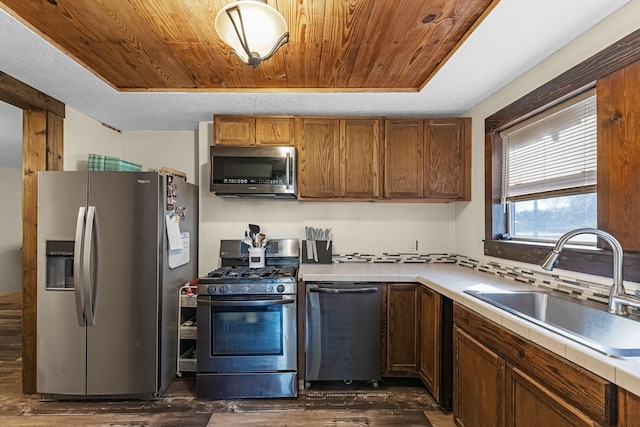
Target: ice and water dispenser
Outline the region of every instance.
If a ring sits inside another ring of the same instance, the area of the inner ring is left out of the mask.
[[[46,285],[47,289],[57,289],[74,288],[74,241],[46,241],[46,260],[47,264],[46,277]]]

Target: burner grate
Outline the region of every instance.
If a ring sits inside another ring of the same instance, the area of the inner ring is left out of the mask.
[[[231,279],[240,278],[249,278],[253,279],[268,278],[289,278],[294,277],[296,273],[296,267],[274,266],[269,266],[256,269],[243,266],[234,266],[232,267],[222,267],[210,272],[206,277],[213,278]]]

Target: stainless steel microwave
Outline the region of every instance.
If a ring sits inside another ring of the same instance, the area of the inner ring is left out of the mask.
[[[295,147],[281,146],[210,146],[210,190],[218,196],[235,197],[261,197],[284,198],[297,198],[296,176],[297,166],[296,151]]]

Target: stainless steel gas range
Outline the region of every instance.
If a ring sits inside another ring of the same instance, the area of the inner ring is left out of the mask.
[[[296,379],[297,375],[297,274],[299,251],[299,242],[295,239],[269,240],[266,247],[265,268],[248,268],[248,246],[240,240],[223,240],[220,247],[221,267],[199,279],[197,311],[198,335],[196,387],[197,396],[203,398],[250,398],[297,397]]]

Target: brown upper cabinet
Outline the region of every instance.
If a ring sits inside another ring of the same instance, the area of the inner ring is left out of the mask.
[[[371,119],[351,118],[340,120],[340,196],[348,198],[378,198],[380,194],[380,119]]]
[[[424,194],[426,198],[435,199],[467,201],[471,200],[471,118],[450,118],[448,119],[425,119],[425,159]]]
[[[422,198],[424,193],[424,120],[418,119],[389,119],[385,120],[384,139],[384,164],[385,168],[384,179],[384,198],[406,198],[415,199]]]
[[[293,116],[255,116],[233,115],[214,115],[214,145],[258,145],[291,146],[295,145],[295,121]]]
[[[298,160],[298,189],[300,197],[317,198],[328,198],[337,197],[339,192],[339,140],[340,128],[338,119],[318,117],[301,118],[298,127],[299,138],[297,138]]]
[[[380,142],[380,119],[374,118],[300,117],[297,127],[299,133],[298,142],[298,188],[300,198],[319,199],[342,198],[340,199],[374,199],[380,196],[380,158],[379,154]]]
[[[390,118],[385,120],[384,133],[384,199],[426,199],[434,201],[469,201],[471,192],[471,118],[424,119],[413,118]]]

